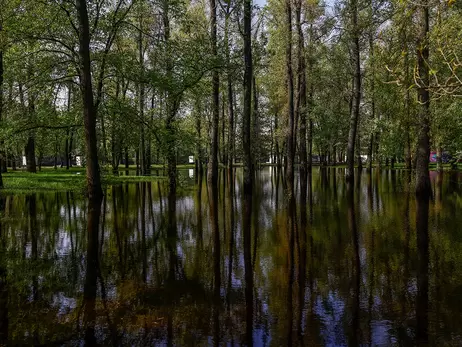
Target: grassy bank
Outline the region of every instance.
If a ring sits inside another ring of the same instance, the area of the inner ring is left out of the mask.
[[[85,179],[85,169],[81,168],[71,168],[71,170],[47,168],[41,168],[43,169],[35,174],[26,172],[21,170],[13,171],[10,170],[6,173],[2,174],[4,186],[3,192],[8,193],[23,193],[35,191],[69,191],[84,192],[86,180]],[[114,185],[129,182],[139,182],[156,180],[163,178],[158,176],[119,176],[109,173],[103,171],[102,180],[104,185]]]

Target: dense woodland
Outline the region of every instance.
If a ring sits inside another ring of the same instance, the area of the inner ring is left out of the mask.
[[[269,161],[285,169],[287,192],[293,192],[295,166],[299,168],[302,178],[310,171],[314,155],[324,165],[347,162],[346,179],[352,181],[355,166],[393,165],[398,161],[416,172],[415,192],[427,194],[431,189],[428,171],[430,150],[436,150],[440,159],[444,150],[456,156],[462,145],[461,101],[462,3],[452,0],[340,0],[323,2],[316,0],[270,0],[265,4],[242,0],[0,0],[0,135],[1,171],[16,170],[25,155],[29,173],[39,170],[45,158],[52,158],[54,165],[69,168],[75,155],[84,155],[89,197],[101,197],[101,169],[135,164],[142,175],[149,174],[152,164],[164,164],[167,168],[170,192],[177,190],[177,163],[187,163],[188,156],[194,155],[198,175],[207,170],[208,183],[216,184],[219,166],[230,168],[237,164],[244,166],[244,191],[251,193],[254,173],[260,164]]]

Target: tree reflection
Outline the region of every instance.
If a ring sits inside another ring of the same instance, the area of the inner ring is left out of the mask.
[[[8,297],[9,292],[8,283],[8,277],[6,261],[7,261],[6,249],[7,241],[7,237],[5,228],[4,228],[2,219],[4,214],[5,208],[5,198],[0,196],[0,345],[7,345],[8,341],[9,324]]]
[[[417,345],[428,345],[428,317],[429,283],[429,241],[428,230],[429,208],[429,200],[428,196],[418,197],[416,200],[417,205],[416,220],[417,246],[418,258],[417,279],[416,317],[417,324],[416,331],[416,339]]]
[[[245,344],[250,347],[253,346],[253,320],[254,315],[253,304],[254,300],[253,295],[254,288],[252,263],[251,254],[251,247],[252,241],[251,237],[252,217],[252,194],[245,194],[243,198],[243,217],[242,221],[243,243],[245,283],[246,324],[245,337]]]
[[[94,346],[97,342],[95,334],[96,322],[96,311],[97,281],[99,266],[99,228],[101,212],[101,200],[90,200],[88,205],[87,222],[86,272],[83,297],[84,301],[84,314],[85,344],[89,346]]]
[[[312,174],[301,178],[294,202],[284,200],[281,177],[262,174],[257,187],[258,194],[242,196],[240,173],[235,176],[236,188],[218,186],[218,195],[202,183],[191,189],[180,189],[177,196],[168,194],[165,184],[131,184],[109,188],[105,203],[106,225],[102,227],[103,217],[101,207],[76,195],[61,193],[26,194],[0,199],[0,252],[0,345],[75,344],[144,345],[333,345],[416,345],[438,340],[443,345],[460,345],[461,327],[457,324],[462,312],[458,292],[461,285],[462,244],[458,227],[462,222],[460,198],[450,190],[452,173],[432,177],[440,203],[413,199],[407,174],[397,171],[394,181],[391,175],[364,172],[359,188],[345,185],[341,172],[330,169],[330,177],[323,182],[320,171],[314,168]],[[233,184],[229,177],[222,183]]]
[[[351,328],[349,329],[349,345],[356,346],[361,342],[360,337],[360,296],[361,274],[361,266],[359,252],[359,240],[357,227],[354,194],[354,188],[353,183],[349,182],[347,184],[348,223],[348,227],[352,238],[354,255],[353,264],[354,265],[353,272],[352,286],[353,294],[353,302],[351,306]]]

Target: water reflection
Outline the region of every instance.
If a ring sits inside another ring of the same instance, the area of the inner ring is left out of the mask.
[[[432,174],[435,195],[433,200],[415,200],[409,175],[405,172],[372,171],[363,173],[351,186],[345,185],[343,169],[321,168],[297,177],[296,193],[292,201],[285,201],[283,176],[279,170],[267,168],[259,172],[254,192],[246,197],[241,193],[242,173],[238,170],[224,173],[217,188],[209,189],[202,180],[191,180],[175,194],[169,193],[166,182],[126,184],[108,188],[103,203],[93,204],[72,193],[0,196],[0,345],[68,344],[75,345],[243,345],[247,346],[370,345],[461,345],[462,341],[460,288],[462,284],[462,238],[459,231],[462,217],[458,212],[462,204],[458,194],[460,178],[457,173]]]

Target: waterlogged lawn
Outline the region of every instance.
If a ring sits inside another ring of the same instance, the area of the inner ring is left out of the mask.
[[[36,173],[30,173],[20,170],[7,172],[2,175],[4,184],[4,192],[9,193],[16,193],[36,191],[67,191],[84,192],[86,180],[85,179],[85,168],[71,168],[70,170],[60,169],[45,168]],[[127,182],[145,182],[163,178],[158,176],[115,175],[111,173],[105,173],[103,170],[102,180],[104,185],[115,185]]]

